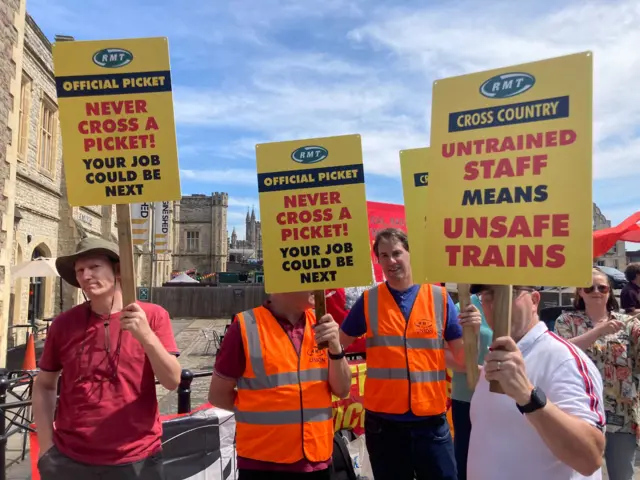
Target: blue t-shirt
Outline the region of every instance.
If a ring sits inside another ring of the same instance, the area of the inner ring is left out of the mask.
[[[474,392],[467,387],[467,373],[454,371],[452,381],[452,399],[457,401],[470,402]],[[493,340],[493,332],[487,323],[483,313],[482,315],[482,321],[479,334],[480,343],[478,353],[478,364],[481,365],[484,363],[484,358]],[[477,295],[471,295],[471,302],[479,309],[481,313],[483,312],[481,302]],[[455,305],[459,308],[459,304]]]
[[[365,315],[364,300],[363,294],[355,303],[347,315],[341,326],[342,331],[347,335],[353,337],[358,337],[364,335],[367,330]],[[411,312],[421,285],[414,285],[404,291],[399,291],[392,288],[387,283],[386,285],[407,322],[410,317]],[[446,327],[444,333],[444,339],[448,342],[458,339],[462,337],[462,328],[459,322],[458,317],[459,312],[451,297],[447,294],[447,318]],[[371,413],[387,419],[401,421],[411,421],[420,420],[422,417],[416,415],[410,410],[403,414],[392,414],[366,411],[367,415]]]

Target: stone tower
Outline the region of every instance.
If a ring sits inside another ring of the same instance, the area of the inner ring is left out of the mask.
[[[225,272],[227,267],[228,249],[227,224],[228,194],[224,192],[214,192],[211,197],[212,233],[212,241],[211,272]]]
[[[245,235],[246,241],[245,245],[255,250],[258,258],[262,258],[262,245],[261,222],[256,219],[255,208],[252,208],[250,212],[248,208],[245,224],[245,229],[246,233]]]
[[[251,246],[253,242],[252,233],[253,235],[253,228],[251,224],[251,220],[250,211],[248,207],[247,209],[247,213],[245,223],[245,246]]]
[[[237,248],[238,241],[235,227],[233,227],[231,238],[230,248]]]

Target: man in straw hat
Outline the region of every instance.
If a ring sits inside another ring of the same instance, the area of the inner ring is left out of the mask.
[[[167,389],[174,390],[179,385],[181,368],[177,358],[178,352],[168,312],[157,305],[139,302],[124,306],[120,281],[120,259],[117,245],[99,238],[86,238],[78,244],[75,254],[57,258],[56,264],[59,274],[67,283],[82,289],[88,301],[60,314],[51,324],[39,365],[41,371],[34,382],[33,405],[40,449],[38,467],[42,480],[73,479],[137,479],[154,480],[163,478],[161,451],[161,426],[156,395],[155,378]],[[62,371],[59,400],[56,406],[57,383]]]

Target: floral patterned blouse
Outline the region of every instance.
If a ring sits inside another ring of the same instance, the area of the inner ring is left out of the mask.
[[[585,352],[594,363],[602,375],[604,390],[604,404],[607,420],[607,433],[631,433],[636,435],[637,442],[640,447],[640,394],[640,320],[629,320],[629,316],[613,312],[611,317],[627,323],[626,327],[616,333],[601,337],[590,347]],[[569,339],[582,335],[595,327],[585,312],[564,312],[557,320],[555,326],[556,333],[565,339]]]

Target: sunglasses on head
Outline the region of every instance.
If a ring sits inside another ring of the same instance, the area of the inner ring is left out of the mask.
[[[600,293],[605,294],[609,293],[610,289],[611,288],[607,285],[601,284],[601,285],[586,287],[588,288],[583,288],[583,291],[587,294],[593,293],[596,289]]]

